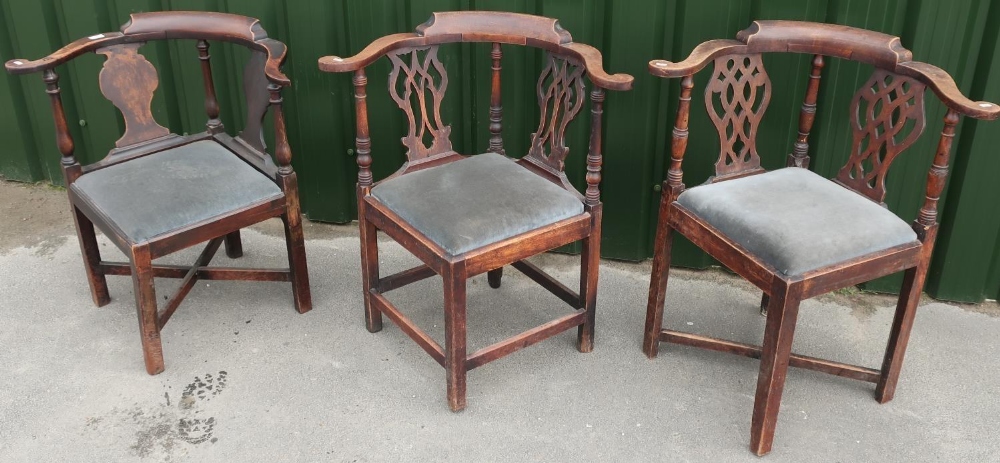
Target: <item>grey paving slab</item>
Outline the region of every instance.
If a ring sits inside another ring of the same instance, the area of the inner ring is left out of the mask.
[[[6,238],[0,257],[0,461],[165,462],[264,461],[763,461],[780,462],[873,461],[1000,461],[1000,389],[1000,319],[990,307],[965,307],[929,301],[921,306],[895,401],[880,406],[873,400],[873,385],[795,369],[789,373],[773,453],[762,460],[748,452],[749,428],[758,361],[676,346],[663,346],[659,359],[647,360],[640,350],[649,265],[604,262],[599,286],[596,349],[584,355],[574,349],[575,332],[566,333],[469,373],[467,410],[451,414],[445,401],[444,371],[390,322],[376,335],[364,330],[357,240],[352,227],[311,225],[306,234],[315,310],[303,315],[294,313],[287,283],[200,282],[163,331],[166,372],[150,377],[143,370],[130,278],[109,277],[113,303],[98,309],[91,304],[75,238],[55,219],[12,209],[0,221],[0,235],[10,233],[22,214],[39,227],[16,224],[30,239]],[[873,366],[879,365],[892,314],[890,298],[865,294],[805,301],[795,342],[797,352]],[[667,323],[686,330],[753,343],[760,341],[764,320],[757,312],[758,294],[737,279],[718,272],[679,272],[669,281]],[[478,348],[567,312],[562,303],[511,268],[499,290],[489,289],[484,274],[469,281],[469,345]],[[434,278],[390,293],[390,298],[437,340],[443,339],[440,279]],[[245,256],[238,264],[282,266],[285,251],[272,223],[244,233]],[[576,281],[575,257],[548,254],[534,260],[570,286]],[[386,274],[416,263],[401,247],[386,241],[381,258]],[[193,260],[199,250],[191,249],[166,260],[180,264]],[[32,192],[43,201],[65,201],[59,192]],[[176,281],[158,282],[159,298],[170,293]],[[113,246],[102,237],[102,248],[114,255]]]

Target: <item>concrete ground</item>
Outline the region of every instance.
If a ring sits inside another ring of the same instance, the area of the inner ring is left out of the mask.
[[[760,461],[747,450],[758,361],[678,346],[662,346],[659,358],[650,361],[639,350],[649,274],[649,264],[602,263],[598,301],[596,349],[584,355],[574,349],[575,329],[469,373],[467,410],[456,414],[446,407],[444,371],[391,322],[374,335],[364,329],[357,240],[354,226],[307,225],[306,237],[315,309],[301,316],[294,312],[286,283],[200,282],[162,332],[167,371],[151,377],[143,369],[130,278],[108,277],[113,301],[101,309],[92,305],[63,192],[49,187],[0,183],[0,400],[0,462],[219,461]],[[1000,312],[995,305],[961,306],[928,300],[921,306],[895,400],[883,406],[873,400],[873,385],[796,369],[789,371],[773,452],[763,461],[1000,461],[1000,388]],[[893,297],[844,292],[804,302],[794,351],[878,367],[892,315]],[[765,320],[757,312],[759,293],[743,281],[719,271],[675,271],[667,296],[667,323],[691,331],[759,344]],[[484,274],[469,281],[470,348],[481,347],[567,312],[562,303],[516,271],[507,270],[501,289],[489,289]],[[437,277],[391,293],[390,297],[437,340],[443,340],[440,281]],[[245,256],[238,264],[284,266],[285,252],[278,224],[266,223],[244,233]],[[570,285],[577,280],[576,257],[545,254],[533,260]],[[385,241],[381,259],[387,273],[416,263],[400,246]],[[165,261],[188,263],[198,251],[190,249]],[[157,285],[162,297],[172,292],[177,280],[163,280]],[[108,256],[119,253],[102,237],[102,248]],[[222,252],[216,263],[230,265]]]

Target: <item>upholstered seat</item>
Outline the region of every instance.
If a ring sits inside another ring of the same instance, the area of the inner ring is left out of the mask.
[[[691,188],[678,196],[678,202],[783,274],[794,276],[825,266],[917,240],[916,234],[908,224],[891,212],[868,199],[806,169],[790,167],[747,177]]]
[[[96,205],[124,234],[130,241],[138,243],[250,205],[281,197],[282,193],[274,181],[258,171],[215,141],[203,140],[114,165],[83,175],[71,185],[71,191],[82,199]]]
[[[520,166],[510,159],[496,153],[486,153],[436,167],[410,173],[381,183],[373,188],[371,194],[387,207],[450,254],[458,255],[582,213],[584,204],[570,192]]]

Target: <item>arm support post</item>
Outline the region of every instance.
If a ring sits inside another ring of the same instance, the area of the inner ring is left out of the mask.
[[[691,99],[691,93],[694,86],[693,81],[693,75],[685,75],[681,81],[681,90],[675,124],[672,134],[671,147],[671,158],[667,178],[667,184],[669,191],[663,193],[672,195],[674,199],[684,190],[682,164],[688,141],[688,129]]]
[[[603,88],[595,86],[594,90],[590,93],[591,105],[591,130],[589,148],[589,153],[587,159],[587,172],[586,177],[587,187],[585,195],[585,204],[594,206],[600,203],[600,195],[599,186],[601,179],[601,167],[603,162],[602,153],[602,126],[603,104],[605,93]]]
[[[808,138],[814,122],[816,113],[816,106],[822,70],[824,66],[823,56],[817,53],[812,62],[813,65],[809,80],[805,97],[800,112],[799,127],[798,136],[794,145],[793,150],[788,159],[787,166],[791,166],[804,168],[808,168],[810,160],[808,153]]]
[[[945,187],[948,174],[951,147],[954,139],[956,126],[960,119],[958,113],[953,109],[949,109],[944,118],[944,126],[934,158],[933,163],[928,173],[925,201],[918,214],[917,224],[925,229],[937,224],[937,209],[939,198]]]
[[[366,188],[372,185],[373,179],[370,167],[372,160],[370,153],[370,149],[371,143],[369,135],[368,116],[367,111],[366,92],[367,78],[363,67],[354,72],[353,83],[355,89],[356,115],[356,160],[359,167],[358,180],[359,187]]]

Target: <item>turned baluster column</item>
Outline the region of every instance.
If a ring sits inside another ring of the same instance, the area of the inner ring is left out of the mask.
[[[816,105],[821,77],[821,72],[824,65],[823,55],[816,54],[812,62],[813,66],[807,87],[805,98],[801,108],[798,135],[792,151],[787,160],[787,166],[794,167],[808,168],[810,159],[808,155],[808,138],[815,119],[816,109]]]
[[[358,212],[361,246],[362,283],[364,290],[366,329],[372,333],[380,331],[383,326],[382,312],[373,304],[371,292],[378,285],[379,273],[377,230],[374,224],[370,222],[367,213],[367,197],[373,184],[373,176],[370,168],[371,164],[369,129],[366,94],[367,78],[363,67],[355,71],[352,81],[355,89],[356,129],[355,149],[356,153],[356,161],[359,167],[357,187]]]
[[[950,152],[954,137],[956,126],[959,121],[959,114],[950,108],[944,118],[944,126],[934,158],[932,166],[928,172],[925,201],[918,214],[917,223],[923,230],[937,225],[937,207],[940,196],[945,186],[948,175]],[[921,233],[921,239],[925,238]]]
[[[73,182],[80,175],[81,167],[74,155],[75,145],[67,123],[64,109],[61,99],[61,90],[58,85],[59,77],[53,69],[46,69],[42,76],[46,86],[46,92],[50,97],[51,105],[55,127],[57,147],[62,155],[61,164],[67,186]]]
[[[500,43],[494,43],[491,54],[492,62],[492,68],[491,95],[489,115],[489,123],[490,138],[488,151],[500,154],[505,154],[501,133],[502,129],[501,75],[501,64],[502,52]]]
[[[353,83],[355,88],[356,126],[356,161],[359,167],[358,180],[358,184],[359,188],[364,189],[371,188],[373,181],[372,173],[370,167],[372,160],[370,153],[370,148],[371,144],[369,136],[368,116],[367,111],[366,92],[367,78],[363,68],[354,72]]]
[[[220,110],[216,95],[213,77],[212,76],[208,42],[204,40],[198,40],[197,45],[202,72],[205,91],[205,109],[209,119],[206,124],[207,131],[213,134],[223,132],[223,125],[219,118]]]
[[[275,132],[275,147],[274,152],[278,167],[278,173],[279,177],[286,177],[294,174],[291,164],[292,154],[287,138],[286,124],[282,106],[283,100],[281,93],[281,87],[276,84],[272,83],[268,85],[268,90],[270,94],[269,102],[273,113]]]
[[[671,200],[676,198],[684,189],[682,167],[681,167],[688,141],[688,130],[691,99],[691,93],[694,85],[692,74],[683,77],[681,81],[681,91],[677,113],[671,139],[671,159],[667,175],[667,190],[663,193],[671,195]]]
[[[585,204],[589,206],[597,206],[600,202],[600,196],[599,185],[601,180],[602,152],[602,126],[603,104],[605,93],[604,89],[596,86],[590,95],[591,105],[591,130],[589,148],[589,153],[587,159],[587,171],[586,178],[587,186],[585,194]]]

